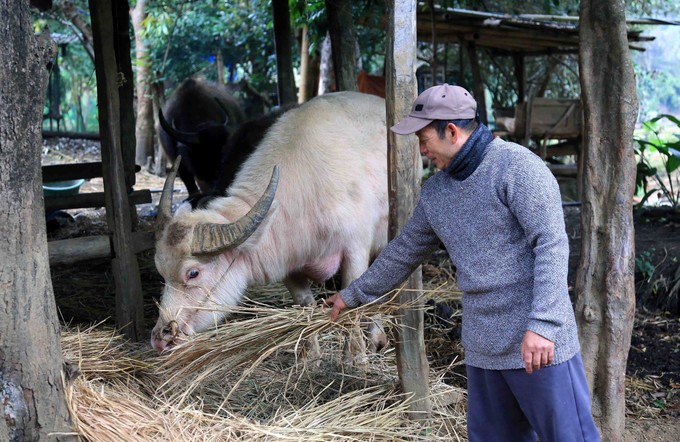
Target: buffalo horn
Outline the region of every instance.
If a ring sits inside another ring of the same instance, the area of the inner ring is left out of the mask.
[[[160,124],[165,131],[173,138],[177,141],[189,145],[195,145],[200,143],[200,141],[197,132],[187,132],[181,131],[177,129],[166,120],[163,114],[162,109],[159,109],[159,120]]]
[[[278,166],[275,166],[268,186],[263,194],[253,207],[250,209],[248,213],[236,221],[228,224],[206,223],[197,224],[194,228],[193,233],[192,254],[196,255],[209,254],[214,254],[237,247],[250,237],[261,223],[269,210],[274,198],[278,184],[279,174]]]
[[[174,183],[181,160],[181,155],[178,155],[165,181],[159,204],[156,221],[156,239],[159,239],[167,222],[172,218],[171,210],[173,189]]]

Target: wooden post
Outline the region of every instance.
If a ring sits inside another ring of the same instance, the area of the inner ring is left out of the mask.
[[[517,97],[518,95],[517,103],[520,104],[525,102],[526,92],[526,74],[525,61],[524,56],[518,53],[513,56],[513,58],[515,69],[515,75],[517,83]]]
[[[386,67],[387,127],[392,126],[408,114],[417,95],[417,83],[415,73],[416,51],[416,0],[389,0],[387,6]],[[410,408],[410,417],[416,419],[427,419],[431,411],[428,382],[429,370],[426,354],[423,333],[424,322],[422,309],[401,309],[397,318],[398,324],[398,339],[396,345],[398,370],[403,391],[414,395],[414,401]],[[393,238],[404,225],[411,215],[419,194],[422,166],[422,161],[414,137],[398,136],[388,129],[388,183],[390,210],[389,237]],[[411,303],[419,294],[418,290],[422,290],[422,275],[420,267],[409,279],[405,290],[399,294],[399,303]]]
[[[486,109],[486,103],[483,82],[476,49],[476,44],[473,42],[468,42],[466,47],[473,77],[473,93],[478,104],[477,108],[480,119],[484,124],[488,124],[488,119]]]
[[[438,62],[437,55],[438,50],[436,29],[435,22],[435,9],[434,0],[429,0],[428,3],[430,10],[431,39],[432,52],[432,56],[430,62],[431,80],[432,78],[431,84],[427,87],[434,86],[440,84],[437,79]],[[443,83],[447,82],[446,81],[446,76],[444,71],[443,79]]]
[[[89,0],[95,51],[95,64],[96,70],[102,159],[107,221],[110,232],[113,258],[112,267],[116,292],[116,304],[117,322],[129,339],[138,340],[143,334],[143,319],[141,282],[137,260],[132,245],[130,207],[126,190],[125,173],[122,151],[119,88],[119,75],[115,51],[115,42],[114,17],[112,0]]]
[[[117,69],[121,144],[122,159],[125,176],[126,189],[131,192],[136,182],[135,166],[136,148],[136,126],[134,102],[135,87],[131,56],[130,24],[131,20],[128,0],[115,0],[112,6],[112,11],[116,33],[114,37],[114,47]],[[135,229],[137,225],[137,214],[135,206],[131,204],[130,211],[132,228]]]
[[[112,18],[115,31],[112,37],[116,67],[116,80],[118,88],[120,125],[121,149],[126,182],[126,186],[131,189],[135,184],[135,165],[136,143],[134,102],[134,79],[131,56],[130,23],[130,10],[128,0],[112,0]]]

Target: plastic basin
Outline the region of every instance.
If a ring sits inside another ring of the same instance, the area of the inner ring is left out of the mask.
[[[65,196],[78,194],[80,188],[85,181],[85,179],[79,179],[75,180],[71,180],[55,182],[43,183],[43,192],[45,196]]]

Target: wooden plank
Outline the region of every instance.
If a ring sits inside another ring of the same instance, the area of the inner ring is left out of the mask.
[[[416,50],[416,0],[389,0],[386,5],[387,28],[386,45],[386,99],[388,128],[407,115],[417,94],[417,82],[415,74]],[[409,415],[412,419],[426,420],[432,412],[428,386],[429,368],[425,350],[423,308],[400,309],[396,318],[398,325],[398,338],[396,344],[398,369],[402,390],[406,393],[413,394],[414,401],[410,404]],[[394,239],[411,215],[419,194],[422,166],[422,162],[415,137],[398,136],[388,129],[388,182],[390,210],[389,237]],[[406,282],[408,290],[401,290],[398,301],[402,304],[413,303],[422,290],[422,273],[419,267]]]
[[[100,140],[101,138],[99,133],[89,132],[79,132],[57,131],[46,130],[42,129],[42,138],[62,138],[77,139]]]
[[[569,177],[576,178],[578,171],[578,167],[576,163],[571,164],[549,164],[548,166],[552,173],[557,177]]]
[[[42,167],[42,178],[43,183],[68,180],[81,179],[89,179],[103,176],[102,175],[102,166],[101,162],[88,162],[90,163],[67,164],[47,165]]]
[[[138,263],[132,245],[130,206],[126,189],[120,129],[120,105],[118,91],[118,70],[115,49],[115,30],[112,25],[116,22],[113,12],[112,0],[89,0],[89,5],[94,39],[100,131],[102,138],[101,145],[107,221],[111,234],[111,242],[113,250],[112,268],[116,290],[116,318],[118,327],[124,327],[123,332],[128,339],[137,340],[144,336],[142,292]]]
[[[91,192],[65,196],[55,196],[51,195],[45,197],[45,208],[46,212],[63,209],[91,208],[106,207],[106,199],[105,192]],[[128,202],[134,205],[152,203],[151,193],[149,189],[141,189],[143,190],[134,191],[128,194]]]
[[[71,264],[92,259],[110,258],[112,256],[111,251],[111,238],[107,235],[102,235],[98,236],[91,236],[52,241],[48,242],[49,260],[50,265],[65,264]],[[155,246],[155,241],[153,232],[132,232],[133,248],[134,252],[137,253],[151,249]]]
[[[103,176],[102,162],[89,162],[87,163],[63,164],[50,165],[42,166],[43,183],[68,180],[81,179],[89,179]],[[138,173],[141,169],[141,166],[135,165],[134,171]]]
[[[531,102],[531,106],[528,118],[530,122],[530,128],[527,127],[527,104],[520,104],[516,107],[515,118],[515,135],[521,137],[525,136],[527,128],[530,132],[529,136],[542,138],[547,134],[550,139],[576,138],[580,136],[582,123],[582,112],[579,100],[563,99],[550,99],[539,97],[535,97]]]

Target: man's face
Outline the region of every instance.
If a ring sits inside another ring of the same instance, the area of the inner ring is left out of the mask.
[[[432,127],[428,126],[415,133],[419,140],[419,145],[420,153],[430,159],[439,170],[444,169],[451,161],[460,148],[456,144],[458,129],[453,124],[449,124],[443,139],[439,138],[437,131]]]

